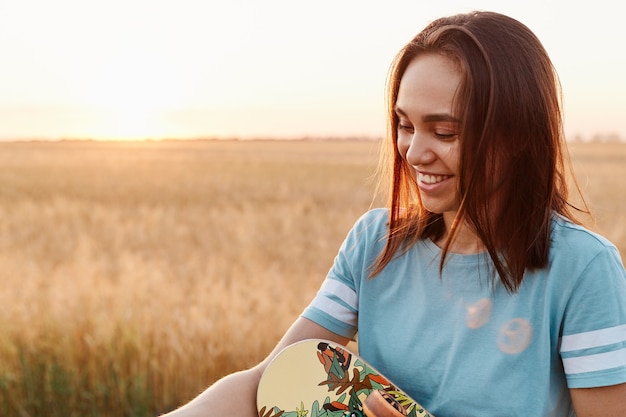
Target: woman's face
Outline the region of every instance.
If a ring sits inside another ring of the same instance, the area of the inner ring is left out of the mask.
[[[459,206],[458,196],[459,152],[459,121],[454,109],[453,102],[461,80],[461,74],[450,59],[436,54],[426,54],[414,58],[408,66],[401,79],[395,109],[398,119],[398,135],[397,146],[400,153],[414,171],[422,202],[426,209],[431,212],[444,214],[444,219],[451,220]]]

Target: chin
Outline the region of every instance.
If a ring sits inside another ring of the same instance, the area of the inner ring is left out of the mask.
[[[427,211],[436,214],[450,215],[454,217],[458,210],[458,205],[451,205],[431,204],[427,204],[423,203],[423,204]]]

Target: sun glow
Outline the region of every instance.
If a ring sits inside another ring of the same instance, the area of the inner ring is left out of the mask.
[[[85,108],[93,109],[96,114],[90,129],[97,139],[131,139],[162,138],[170,134],[165,118],[165,114],[180,107],[183,100],[183,91],[187,91],[182,84],[185,78],[174,61],[167,61],[158,51],[130,45],[114,53],[112,58],[99,64],[95,71],[86,73],[82,81],[81,100]]]
[[[152,102],[149,97],[142,99],[130,99],[122,97],[107,105],[95,100],[87,106],[93,108],[94,116],[86,130],[93,132],[92,136],[96,139],[128,140],[149,139],[159,139],[167,137],[170,133],[164,115],[170,108],[168,101],[158,102]]]
[[[128,140],[149,139],[161,139],[167,137],[171,132],[166,123],[165,115],[169,108],[166,103],[153,103],[148,100],[130,100],[121,97],[118,102],[105,105],[95,100],[86,106],[92,115],[85,123],[85,131],[92,132],[90,136],[94,139]]]
[[[166,136],[164,131],[161,127],[161,123],[158,112],[146,108],[136,107],[131,108],[119,107],[110,111],[108,115],[109,120],[106,126],[94,127],[94,132],[99,132],[94,135],[101,139],[129,140],[153,138],[161,138]]]

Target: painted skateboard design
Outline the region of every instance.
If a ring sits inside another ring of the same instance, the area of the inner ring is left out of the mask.
[[[396,387],[381,374],[356,354],[351,352],[344,347],[325,340],[311,339],[291,345],[278,354],[266,369],[260,381],[257,394],[258,417],[434,417],[418,403]]]

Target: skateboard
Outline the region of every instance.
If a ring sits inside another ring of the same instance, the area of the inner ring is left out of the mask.
[[[278,354],[268,366],[261,378],[257,393],[258,417],[434,417],[418,403],[394,385],[385,377],[360,357],[343,346],[322,339],[312,339],[296,343],[286,348]]]

